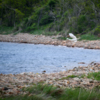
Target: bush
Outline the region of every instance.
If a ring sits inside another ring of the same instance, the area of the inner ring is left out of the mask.
[[[92,73],[89,73],[87,77],[90,78],[97,80],[99,80],[100,82],[100,72],[96,72]]]
[[[40,21],[40,25],[45,25],[51,23],[53,21],[52,17],[51,17],[47,14],[43,16]]]
[[[80,15],[78,19],[77,26],[78,24],[78,32],[81,33],[87,29],[88,22],[85,15]]]
[[[57,0],[49,0],[49,3],[48,3],[50,7],[55,7],[56,1]]]
[[[97,26],[94,31],[94,35],[96,35],[100,34],[100,26]]]
[[[80,40],[95,40],[100,39],[100,38],[96,36],[89,33],[87,34],[85,34],[81,35]]]

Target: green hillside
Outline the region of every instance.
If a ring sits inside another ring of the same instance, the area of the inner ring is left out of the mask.
[[[87,33],[95,35],[98,35],[100,32],[100,0],[0,0],[0,28],[5,27],[12,27],[14,33],[15,32],[27,32],[31,33],[37,30],[42,30],[48,32],[56,32],[54,33],[60,32],[58,33],[66,36],[67,33],[72,32],[75,34],[82,34],[82,35]]]

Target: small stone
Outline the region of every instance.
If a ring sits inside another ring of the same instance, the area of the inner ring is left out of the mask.
[[[8,92],[10,95],[15,93],[12,92]]]
[[[54,83],[51,81],[47,83],[52,84]]]
[[[83,81],[82,84],[85,85],[89,84],[89,82],[85,81]]]
[[[90,78],[89,83],[93,83],[95,82],[91,79]]]
[[[63,86],[61,85],[57,85],[57,87],[61,88]]]
[[[78,68],[77,67],[73,67],[75,68],[72,70],[77,71],[78,71]]]
[[[85,64],[85,62],[80,62],[77,64]]]
[[[45,74],[46,73],[45,69],[43,72],[42,70],[42,74]]]
[[[77,77],[76,78],[72,78],[74,79],[72,80],[79,81],[81,80]]]
[[[67,81],[68,84],[71,84],[69,83],[71,82]]]
[[[10,88],[4,87],[3,90],[8,90]]]

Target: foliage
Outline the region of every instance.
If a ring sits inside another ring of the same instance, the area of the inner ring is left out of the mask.
[[[69,75],[69,76],[61,78],[60,80],[62,80],[72,78],[79,77],[75,75]]]
[[[78,39],[81,40],[95,40],[100,39],[100,37],[98,37],[92,34],[89,33],[87,34],[80,35],[82,36]]]
[[[55,31],[56,32],[50,32],[42,30],[34,30],[36,31],[31,31],[30,34],[39,35],[45,35],[49,36],[56,35],[59,33]]]
[[[96,72],[92,73],[89,73],[87,77],[90,78],[97,80],[99,80],[100,82],[100,72]]]
[[[21,31],[25,32],[29,32],[41,29],[41,26],[43,29],[43,27],[47,26],[46,29],[44,28],[44,31],[47,30],[51,32],[54,31],[64,31],[68,30],[67,33],[69,32],[73,32],[75,34],[85,34],[91,31],[92,31],[94,35],[98,35],[100,31],[99,29],[100,17],[99,19],[100,5],[100,1],[90,0],[51,0],[41,0],[43,1],[37,0],[0,0],[0,24],[1,26],[14,27],[15,31],[19,31],[21,28]]]
[[[13,27],[0,26],[0,34],[7,35],[7,34],[11,34],[13,31]]]
[[[96,35],[100,34],[100,26],[99,25],[95,28],[94,33],[94,35]]]
[[[97,91],[96,89],[89,91],[91,90],[87,90],[80,88],[75,88],[71,89],[73,88],[68,89],[68,88],[63,89],[55,87],[48,85],[43,85],[39,84],[37,85],[33,85],[32,87],[24,88],[23,90],[24,92],[28,91],[28,94],[25,95],[13,96],[1,98],[0,100],[99,100],[100,97],[99,93],[100,95],[100,91],[99,90]]]
[[[48,5],[51,7],[55,7],[56,3],[56,0],[49,0]]]

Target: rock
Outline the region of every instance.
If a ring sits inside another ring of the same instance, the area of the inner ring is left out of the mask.
[[[73,78],[74,81],[79,81],[81,80],[77,77]]]
[[[63,86],[61,85],[57,85],[57,87],[61,88]]]
[[[72,70],[77,71],[78,71],[78,68],[77,67],[73,67],[75,68]]]
[[[93,83],[95,82],[91,79],[90,78],[89,83]]]
[[[8,90],[10,88],[4,87],[3,90]]]
[[[68,82],[67,80],[67,84],[70,84],[69,80]]]
[[[80,82],[84,85],[86,85],[90,83],[87,81],[82,81],[84,82]]]
[[[52,84],[54,83],[51,81],[47,83]]]
[[[45,69],[43,72],[42,70],[42,74],[45,74],[46,73]]]
[[[85,62],[80,62],[77,64],[85,64]]]

